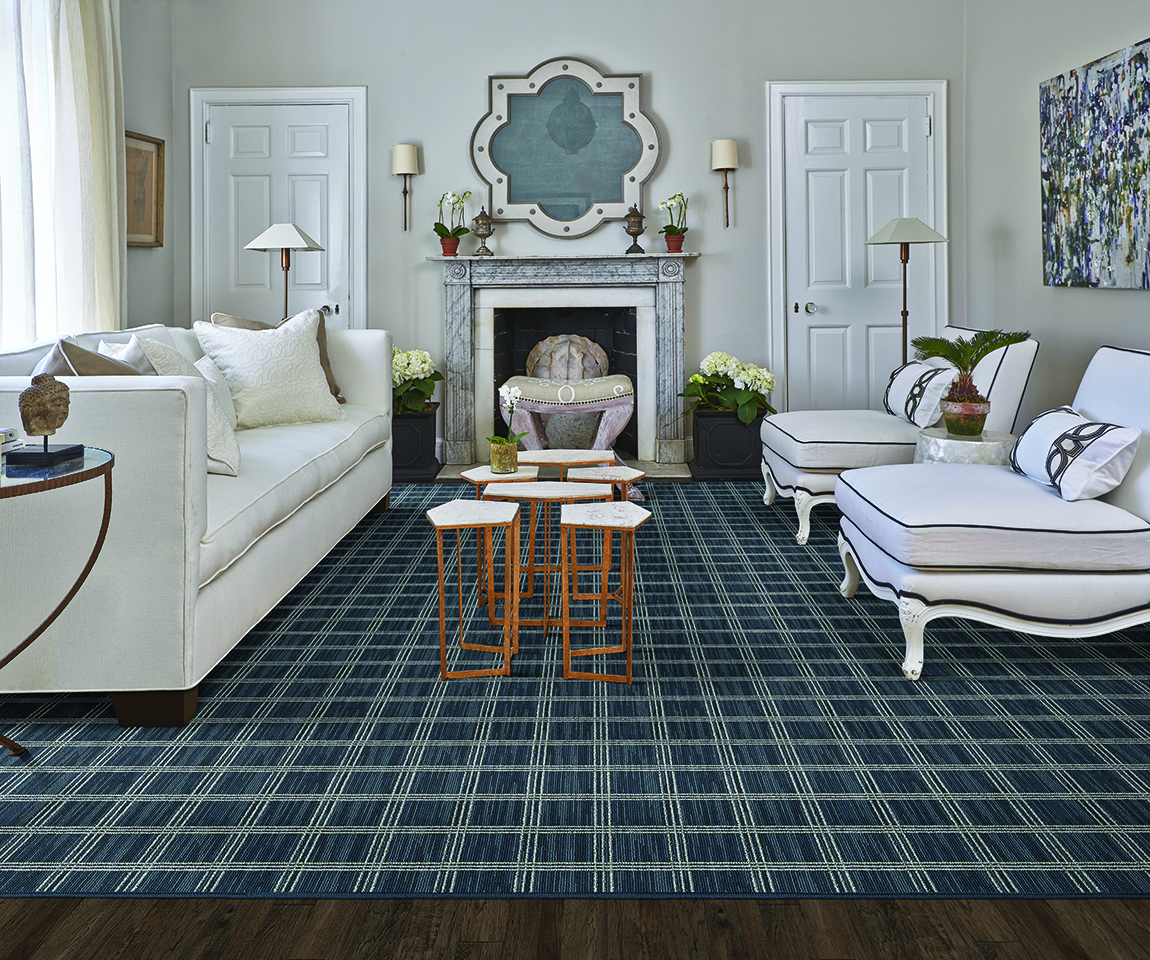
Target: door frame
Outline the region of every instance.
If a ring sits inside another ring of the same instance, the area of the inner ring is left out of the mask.
[[[205,218],[208,193],[207,175],[208,171],[206,132],[210,108],[214,106],[347,104],[349,120],[349,181],[348,214],[349,235],[348,296],[352,328],[367,328],[366,238],[367,230],[367,86],[348,87],[236,88],[191,88],[190,94],[191,198],[191,320],[208,319],[204,314],[207,297],[207,240]]]
[[[909,81],[766,81],[768,167],[766,197],[767,229],[767,363],[776,376],[775,404],[781,411],[789,408],[787,357],[787,304],[786,276],[784,111],[788,97],[919,96],[927,98],[927,115],[932,120],[927,152],[931,224],[938,232],[948,237],[947,184],[948,180],[947,121],[947,80],[913,80]],[[916,264],[929,260],[933,273],[932,330],[936,335],[949,321],[949,244],[922,244],[915,258]]]

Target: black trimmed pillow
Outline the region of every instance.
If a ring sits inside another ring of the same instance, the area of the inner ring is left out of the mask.
[[[1140,429],[1087,420],[1067,405],[1045,411],[1036,416],[1019,437],[1010,455],[1010,464],[1013,470],[1041,483],[1052,485],[1063,499],[1069,501],[1095,498],[1112,490],[1120,484],[1134,459],[1141,437]]]
[[[918,361],[911,361],[892,371],[883,399],[884,407],[888,413],[906,420],[920,427],[928,427],[940,418],[940,402],[957,373],[953,367],[937,367]]]

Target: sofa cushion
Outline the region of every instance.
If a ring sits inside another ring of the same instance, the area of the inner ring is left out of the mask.
[[[1064,500],[1088,499],[1107,493],[1121,483],[1135,457],[1141,437],[1140,429],[1087,420],[1067,405],[1041,412],[1019,437],[1011,453],[1010,464],[1015,471],[1039,482],[1052,485]]]
[[[237,478],[208,477],[206,531],[202,540],[200,560],[200,584],[207,584],[247,551],[264,533],[288,517],[358,464],[366,454],[385,443],[391,434],[388,418],[378,411],[348,403],[341,408],[347,415],[344,420],[270,426],[238,432],[244,467]]]
[[[795,467],[819,470],[834,470],[883,464],[912,463],[920,429],[906,420],[875,410],[828,411],[814,410],[782,413],[764,417],[760,430],[764,451],[770,451]]]
[[[329,358],[327,342],[326,327],[322,313],[317,310],[305,311],[305,313],[312,312],[318,315],[317,340],[321,365],[330,391],[339,403],[346,403],[345,398],[341,396],[339,385],[335,378]],[[261,321],[242,318],[220,313],[213,313],[210,320],[214,324],[247,330],[263,330],[274,329],[289,321],[285,319],[278,324],[269,324]]]
[[[158,375],[157,371],[140,345],[139,338],[134,336],[126,343],[118,343],[101,340],[98,345],[97,351],[101,356],[113,358],[129,365],[141,375],[150,376]]]
[[[952,367],[930,365],[920,361],[911,361],[895,369],[891,374],[883,399],[884,406],[888,413],[906,420],[920,427],[928,427],[940,418],[940,402],[958,372]]]
[[[835,500],[841,511],[869,540],[898,562],[917,568],[1088,571],[1125,571],[1150,570],[1150,522],[1100,500],[1064,501],[1051,486],[1041,485],[1003,466],[935,463],[885,466],[843,472],[835,484]]]
[[[221,385],[212,383],[194,363],[174,348],[155,340],[133,337],[132,342],[146,356],[158,375],[169,376],[201,377],[207,381],[206,414],[206,424],[207,472],[235,477],[240,465],[241,454],[232,421],[227,411],[231,405],[230,395],[221,390]]]
[[[231,391],[238,420],[237,427],[243,429],[279,424],[344,419],[340,406],[330,392],[320,363],[316,332],[321,315],[310,309],[271,329],[252,330],[197,321],[193,326],[204,350],[224,373]]]

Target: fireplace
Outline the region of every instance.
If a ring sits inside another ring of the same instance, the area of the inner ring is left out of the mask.
[[[698,253],[564,257],[430,257],[444,266],[446,369],[444,391],[444,462],[454,464],[484,462],[488,455],[486,436],[503,429],[502,418],[496,415],[497,377],[495,367],[497,316],[524,310],[562,310],[623,311],[634,316],[634,372],[617,365],[611,369],[631,375],[636,391],[633,425],[637,459],[682,464],[685,452],[681,399],[677,396],[683,385],[683,288],[685,264]]]
[[[607,355],[610,373],[627,375],[639,393],[636,323],[636,308],[614,307],[559,307],[555,308],[499,308],[494,311],[493,340],[493,387],[495,391],[511,376],[524,375],[527,356],[537,343],[551,336],[572,334],[586,337],[602,347]],[[633,416],[616,440],[615,451],[624,458],[637,459],[637,418]],[[503,423],[496,394],[494,398],[493,421],[498,431]],[[591,414],[556,414],[565,418],[591,418]]]

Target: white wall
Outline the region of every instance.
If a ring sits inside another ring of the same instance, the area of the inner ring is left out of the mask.
[[[586,0],[576,5],[520,0],[484,5],[468,0],[433,0],[415,4],[378,0],[121,0],[127,126],[168,140],[168,198],[165,248],[129,251],[129,321],[151,322],[163,308],[176,323],[190,323],[188,90],[205,86],[365,85],[368,90],[369,160],[369,325],[392,329],[399,347],[423,347],[443,361],[441,267],[424,259],[439,252],[431,227],[437,197],[445,190],[473,190],[472,217],[485,190],[469,161],[469,136],[487,108],[487,77],[494,73],[525,73],[541,61],[566,55],[590,59],[609,72],[643,72],[647,111],[661,128],[664,158],[645,190],[646,210],[680,189],[691,197],[687,249],[704,254],[688,268],[686,358],[690,370],[705,353],[720,349],[760,364],[768,359],[765,311],[765,80],[945,79],[949,81],[951,319],[978,327],[1029,328],[1044,342],[1024,411],[1066,401],[1094,346],[1104,341],[1150,346],[1150,293],[1042,288],[1038,170],[1037,85],[1046,78],[1150,35],[1146,0],[1106,0],[1086,11],[1078,0],[716,0],[708,5],[682,0]],[[564,241],[545,237],[524,224],[499,225],[492,244],[497,253],[621,252],[629,242],[620,224],[608,224],[586,238]],[[419,143],[426,172],[412,180],[412,231],[401,231],[401,182],[390,175],[390,147],[397,142]],[[739,140],[741,168],[733,177],[730,229],[722,228],[722,177],[709,171],[709,142],[724,136]],[[644,246],[653,248],[661,222],[650,214]]]
[[[1076,0],[1029,0],[1025,3],[996,0],[967,0],[967,264],[967,295],[971,325],[984,328],[1029,329],[1041,343],[1035,370],[1020,416],[1023,422],[1046,408],[1071,401],[1080,376],[1096,348],[1104,343],[1150,349],[1150,291],[1044,287],[1043,283],[1038,88],[1043,81],[1150,37],[1150,6],[1143,0],[1112,0],[1084,5]]]

